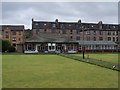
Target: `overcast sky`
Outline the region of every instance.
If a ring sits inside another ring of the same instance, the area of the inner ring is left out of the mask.
[[[24,24],[26,28],[31,28],[31,19],[34,18],[34,20],[40,21],[44,20],[45,21],[55,21],[55,19],[58,19],[60,21],[71,21],[76,22],[80,19],[84,22],[88,23],[89,22],[97,23],[99,21],[103,21],[103,23],[118,23],[118,3],[116,2],[3,2],[2,5],[2,24]]]

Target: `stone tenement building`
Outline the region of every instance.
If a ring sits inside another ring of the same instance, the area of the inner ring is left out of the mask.
[[[24,29],[24,25],[2,25],[1,24],[0,29],[2,33],[2,38],[3,40],[7,40],[10,41],[13,46],[17,49],[17,45],[19,44],[23,44],[23,37]]]
[[[82,51],[84,45],[85,50],[88,51],[112,51],[117,50],[117,49],[119,45],[120,44],[118,39],[119,33],[119,26],[116,24],[103,24],[102,21],[101,21],[97,23],[82,23],[81,20],[79,20],[76,22],[59,22],[57,18],[55,21],[56,22],[42,21],[35,21],[33,18],[32,21],[32,32],[33,34],[31,38],[25,40],[24,47],[24,51],[34,51],[38,52],[51,51],[72,51]]]

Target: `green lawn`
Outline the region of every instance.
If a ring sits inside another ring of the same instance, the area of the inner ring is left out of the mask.
[[[89,55],[89,58],[91,58],[105,61],[116,63],[118,63],[118,53],[85,53],[85,55],[86,59]],[[82,56],[82,53],[78,54],[74,54],[72,55]]]
[[[70,59],[63,57],[55,55],[3,55],[3,78],[3,88],[26,88],[24,87],[34,88],[76,88],[117,88],[118,86],[118,73],[119,72],[108,69],[93,65]]]

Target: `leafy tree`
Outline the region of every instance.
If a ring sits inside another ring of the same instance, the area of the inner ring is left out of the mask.
[[[11,47],[11,43],[7,40],[2,40],[2,52],[15,52],[15,49],[12,45]]]
[[[30,38],[31,36],[31,32],[25,32],[24,34],[25,38]]]
[[[10,46],[8,50],[8,52],[15,52],[15,50],[16,50],[14,46]]]

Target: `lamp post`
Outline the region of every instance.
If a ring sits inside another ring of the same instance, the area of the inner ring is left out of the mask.
[[[82,48],[83,56],[83,60],[85,57],[85,52],[84,54],[85,50],[84,41],[84,26],[82,26],[83,38],[83,43]]]

